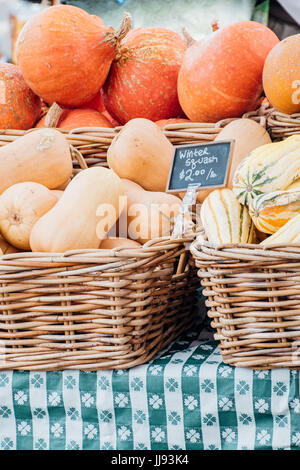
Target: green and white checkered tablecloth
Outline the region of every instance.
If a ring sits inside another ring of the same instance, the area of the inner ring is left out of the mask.
[[[185,450],[214,449],[300,449],[300,421],[299,372],[282,369],[270,371],[254,371],[242,368],[233,368],[223,363],[215,341],[207,341],[207,332],[192,331],[182,337],[152,362],[124,371],[100,371],[96,372],[64,371],[43,373],[39,372],[0,372],[0,449],[88,449],[113,449],[118,450],[149,449],[158,450],[181,449]]]

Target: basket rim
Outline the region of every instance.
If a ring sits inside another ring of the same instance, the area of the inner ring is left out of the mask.
[[[287,244],[279,243],[266,246],[258,244],[229,243],[223,244],[214,244],[209,242],[202,237],[199,239],[195,239],[190,246],[190,250],[194,258],[201,260],[202,259],[207,261],[209,256],[213,257],[216,259],[220,258],[224,259],[224,255],[228,258],[245,260],[245,259],[250,257],[254,259],[268,261],[281,259],[300,260],[300,244]]]
[[[186,251],[186,244],[190,243],[194,240],[195,234],[187,234],[180,238],[173,238],[169,236],[154,238],[139,247],[118,247],[111,249],[84,249],[70,250],[64,253],[32,252],[31,251],[6,254],[0,255],[0,271],[5,270],[5,266],[13,265],[14,266],[33,266],[52,264],[65,265],[65,266],[77,264],[102,265],[115,264],[123,267],[130,266],[131,270],[134,264],[140,265],[159,257],[164,253],[171,252]]]

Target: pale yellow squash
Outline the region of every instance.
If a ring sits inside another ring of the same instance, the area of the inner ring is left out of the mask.
[[[59,190],[64,191],[70,182],[71,180],[71,178],[68,178],[64,183],[55,188],[55,190]]]
[[[0,148],[0,195],[9,187],[17,183],[30,181],[42,184],[52,190],[66,181],[72,175],[72,160],[68,142],[62,133],[54,129],[39,129],[31,132]]]
[[[107,238],[103,240],[100,244],[99,248],[102,249],[127,248],[136,248],[141,246],[141,244],[136,241],[127,238],[115,237],[110,237],[112,238]]]
[[[238,166],[246,156],[255,149],[261,146],[272,142],[270,137],[265,128],[253,120],[245,118],[243,118],[232,121],[224,127],[213,142],[233,140],[233,150],[227,186],[228,188],[232,189],[234,175]]]
[[[7,189],[0,197],[0,230],[4,238],[12,245],[21,250],[25,251],[30,250],[29,240],[32,228],[36,222],[56,204],[57,200],[56,196],[47,188],[39,183],[30,182],[16,184]]]
[[[133,181],[149,191],[165,191],[174,149],[173,145],[169,141],[164,135],[161,129],[154,123],[148,119],[136,118],[127,123],[113,140],[107,152],[107,160],[109,167],[115,171],[120,177]]]
[[[11,245],[0,235],[0,254],[10,254],[19,252],[21,250],[19,250]]]
[[[137,184],[129,180],[122,179],[125,196],[127,196],[127,226],[129,238],[137,241],[143,243],[153,238],[172,235],[174,224],[179,213],[182,203],[181,199],[173,195],[161,192],[155,192],[147,191]],[[186,222],[189,222],[188,215]]]
[[[62,190],[58,190],[54,189],[56,190],[51,190],[52,194],[57,198],[58,201],[61,198],[64,193],[64,191]]]
[[[74,177],[55,206],[35,224],[31,233],[30,242],[32,251],[39,252],[53,252],[62,253],[69,250],[86,249],[96,249],[118,217],[119,199],[123,193],[121,180],[113,171],[103,167],[94,167],[82,171]]]

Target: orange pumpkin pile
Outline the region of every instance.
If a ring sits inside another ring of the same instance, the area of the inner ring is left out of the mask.
[[[36,129],[0,148],[0,253],[11,253],[18,249],[59,253],[79,249],[139,249],[140,244],[154,237],[170,235],[182,203],[180,197],[165,193],[174,148],[162,129],[186,127],[192,122],[195,128],[199,122],[215,122],[230,117],[239,117],[258,106],[263,100],[263,87],[269,101],[280,110],[287,112],[300,111],[300,103],[294,103],[290,93],[298,79],[294,70],[300,59],[300,34],[281,42],[268,27],[252,21],[243,21],[213,32],[207,39],[197,43],[166,28],[138,28],[131,30],[131,17],[126,13],[118,30],[105,26],[101,19],[74,6],[60,5],[45,8],[27,22],[20,34],[17,45],[18,66],[0,63],[0,129]],[[72,179],[72,157],[67,137],[59,129],[70,131],[76,128],[110,128],[122,125],[106,154],[109,169],[97,166],[81,171]],[[248,153],[270,140],[268,133],[257,123],[248,119],[237,119],[222,130],[217,140],[235,140],[228,182],[229,189],[233,186],[233,176],[238,166]],[[48,129],[49,116],[41,115],[41,110],[55,103],[62,107],[55,123],[56,129]],[[210,187],[199,192],[198,201],[202,203],[211,191]]]
[[[41,101],[39,97],[35,95],[26,83],[18,67],[14,65],[5,63],[0,63],[0,129],[28,129],[32,127],[39,116],[41,111]]]
[[[121,26],[117,31],[104,25],[103,20],[77,7],[69,5],[56,5],[42,10],[30,19],[20,33],[16,46],[18,69],[6,64],[0,64],[0,78],[7,83],[7,111],[1,100],[0,128],[30,129],[36,122],[38,128],[44,125],[44,119],[39,119],[41,100],[49,106],[56,101],[65,111],[58,124],[59,128],[70,129],[77,127],[114,127],[126,123],[134,118],[146,118],[158,123],[162,127],[169,124],[187,122],[213,122],[230,117],[238,117],[260,105],[262,92],[262,76],[266,57],[272,51],[266,62],[264,74],[264,82],[267,95],[271,102],[281,110],[295,110],[295,106],[286,105],[286,96],[293,84],[295,77],[290,74],[288,79],[289,60],[296,64],[299,37],[281,42],[268,27],[253,21],[242,21],[219,30],[214,24],[212,34],[206,39],[198,42],[190,39],[186,31],[183,36],[165,28],[136,28],[131,30],[131,16],[125,13]],[[10,74],[14,74],[14,80],[9,80]],[[74,112],[72,108],[84,110]]]

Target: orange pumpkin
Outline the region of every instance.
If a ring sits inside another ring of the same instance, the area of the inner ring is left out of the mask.
[[[17,44],[17,59],[26,82],[34,92],[46,102],[50,104],[54,102],[66,107],[74,107],[83,105],[95,96],[105,81],[115,54],[117,42],[127,33],[126,27],[118,34],[111,28],[104,26],[98,18],[77,7],[69,5],[58,5],[44,9],[28,20],[20,33]]]
[[[300,34],[289,37],[278,43],[271,51],[266,59],[263,72],[263,84],[265,93],[270,103],[280,111],[289,114],[300,112],[300,72],[299,68],[300,58]]]
[[[180,103],[184,112],[189,119],[196,122],[216,122],[221,119],[241,116],[244,112],[252,110],[257,106],[259,98],[262,92],[262,73],[265,60],[269,52],[279,41],[277,37],[268,27],[253,21],[242,21],[215,32],[205,40],[193,44],[187,49],[178,78],[178,94]]]
[[[85,127],[102,127],[111,128],[113,127],[109,121],[103,115],[93,109],[77,108],[75,109],[65,109],[62,114],[59,120],[57,127],[67,130],[71,130],[76,128]],[[36,128],[44,127],[46,115],[37,123]]]
[[[120,126],[120,123],[112,117],[105,107],[103,101],[102,93],[102,89],[101,89],[94,98],[87,103],[84,107],[93,109],[99,112],[100,113],[111,123],[112,127],[116,127]]]
[[[25,82],[18,67],[14,65],[0,62],[0,129],[28,129],[32,127],[39,116],[41,112],[41,101],[39,97],[35,95]]]
[[[187,46],[185,41],[176,33],[164,28],[138,28],[129,32],[122,42],[119,52],[112,66],[108,79],[103,88],[104,104],[110,114],[123,124],[134,118],[140,117],[149,119],[153,121],[175,117],[182,115],[182,111],[179,105],[176,86],[179,69]]]

